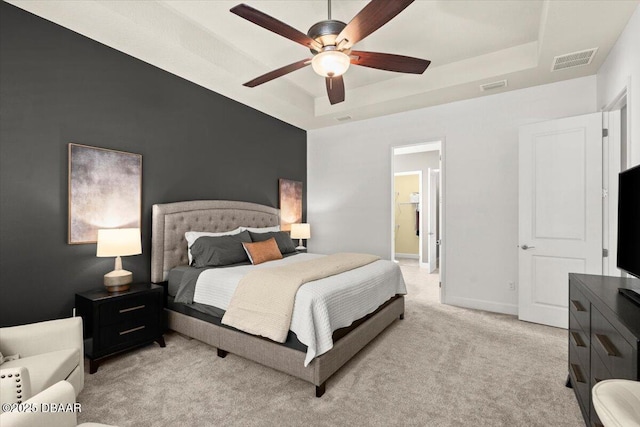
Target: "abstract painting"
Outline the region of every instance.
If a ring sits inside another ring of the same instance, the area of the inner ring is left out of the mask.
[[[142,155],[70,143],[68,147],[69,170],[68,175],[68,244],[96,243],[97,239],[97,230],[105,228],[141,228],[141,205]]]
[[[281,213],[281,231],[290,231],[292,223],[302,223],[302,197],[303,183],[298,181],[294,181],[286,179],[279,179],[279,205]]]

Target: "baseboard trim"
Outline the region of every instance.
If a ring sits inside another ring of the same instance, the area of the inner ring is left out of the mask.
[[[498,313],[514,315],[518,315],[518,306],[515,304],[511,304],[499,303],[490,301],[454,296],[447,294],[444,303],[450,305],[493,312]]]
[[[415,259],[419,259],[419,255],[417,254],[411,254],[399,253],[395,253],[395,257],[398,258],[404,258]]]

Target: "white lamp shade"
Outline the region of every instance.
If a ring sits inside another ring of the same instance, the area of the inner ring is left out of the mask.
[[[310,239],[310,224],[306,223],[296,223],[291,225],[291,238],[296,239]]]
[[[98,229],[97,250],[96,257],[126,256],[142,254],[140,228],[123,228],[121,229]]]
[[[350,57],[342,52],[334,50],[327,51],[324,51],[317,54],[312,58],[312,67],[316,73],[324,77],[336,77],[345,73],[349,67],[350,63]]]

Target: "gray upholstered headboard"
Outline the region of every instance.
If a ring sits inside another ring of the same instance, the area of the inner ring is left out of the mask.
[[[248,202],[212,200],[199,200],[153,205],[152,216],[151,281],[155,283],[166,281],[170,270],[176,266],[188,264],[187,245],[184,234],[188,231],[199,231],[222,232],[232,230],[240,226],[253,227],[268,227],[280,224],[280,209]]]

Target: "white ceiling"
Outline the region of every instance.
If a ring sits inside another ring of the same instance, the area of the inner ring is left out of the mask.
[[[254,88],[245,88],[243,83],[269,71],[311,56],[304,47],[255,25],[228,11],[241,1],[141,0],[7,0],[12,4],[198,84],[304,129],[311,129],[339,124],[337,118],[347,116],[357,120],[562,80],[595,74],[640,1],[590,0],[498,0],[418,0],[383,27],[356,45],[356,49],[413,56],[431,60],[431,65],[423,75],[408,75],[352,66],[345,75],[346,101],[332,106],[328,101],[323,79],[308,67]],[[306,33],[311,24],[327,18],[327,0],[244,0],[250,5]],[[554,56],[596,47],[598,52],[590,65],[550,72]],[[332,18],[347,22],[368,3],[363,0],[332,0]],[[508,87],[485,92],[480,91],[479,84],[508,79]]]

